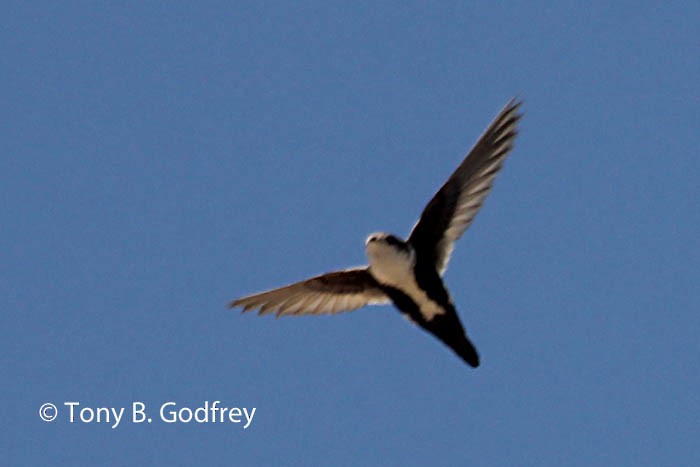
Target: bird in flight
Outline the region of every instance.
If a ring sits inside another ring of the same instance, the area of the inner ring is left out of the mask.
[[[442,279],[455,243],[470,225],[491,189],[495,177],[513,146],[517,131],[520,102],[513,99],[498,114],[465,158],[427,205],[405,241],[390,233],[372,233],[365,242],[368,265],[327,273],[296,283],[236,299],[229,304],[231,308],[242,307],[244,312],[257,309],[261,315],[275,312],[277,316],[331,314],[354,310],[367,305],[392,303],[405,317],[436,337],[472,367],[479,367],[479,355],[466,334],[449,293]]]

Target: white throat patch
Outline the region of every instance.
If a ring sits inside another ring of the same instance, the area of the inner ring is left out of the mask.
[[[411,298],[418,306],[425,319],[429,321],[435,316],[446,313],[444,309],[428,297],[424,290],[419,287],[416,281],[414,272],[415,260],[415,253],[411,247],[408,251],[395,247],[380,239],[367,243],[366,250],[369,262],[369,271],[376,280],[380,283],[400,290]]]

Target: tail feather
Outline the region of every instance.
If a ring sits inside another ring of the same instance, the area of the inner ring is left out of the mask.
[[[448,344],[456,354],[462,358],[467,364],[474,368],[478,367],[480,363],[479,355],[476,349],[465,335],[461,340],[453,345]]]
[[[477,351],[475,347],[468,338],[454,308],[450,307],[445,315],[440,315],[436,316],[432,319],[418,324],[436,337],[451,349],[468,364],[474,368],[478,367],[480,363],[480,359]]]

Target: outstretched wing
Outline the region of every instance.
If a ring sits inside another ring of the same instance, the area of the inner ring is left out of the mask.
[[[418,261],[434,265],[436,270],[442,275],[446,269],[455,241],[459,239],[471,223],[490,191],[494,179],[511,149],[517,132],[517,123],[521,116],[517,112],[521,104],[514,99],[510,101],[497,116],[459,166],[426,206],[419,220],[412,230],[408,239],[415,249]]]
[[[366,267],[362,267],[327,273],[299,282],[279,288],[240,298],[230,303],[230,307],[243,307],[243,312],[259,309],[259,316],[274,312],[279,316],[313,314],[332,314],[344,311],[350,311],[369,304],[389,303],[389,299],[381,289]]]

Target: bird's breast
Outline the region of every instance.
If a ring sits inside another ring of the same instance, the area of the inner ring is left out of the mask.
[[[434,316],[443,314],[447,311],[427,295],[426,291],[421,288],[416,281],[414,267],[415,267],[413,255],[398,254],[376,255],[370,257],[369,271],[372,275],[380,284],[392,287],[398,289],[414,301],[424,318],[429,322]]]

